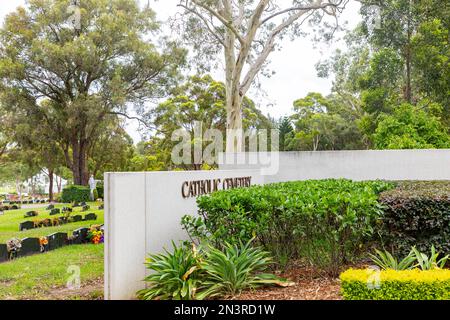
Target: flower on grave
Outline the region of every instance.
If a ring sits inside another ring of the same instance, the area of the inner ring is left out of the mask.
[[[20,250],[22,246],[21,241],[22,240],[15,238],[13,238],[7,241],[7,251],[10,252],[16,252]]]
[[[40,245],[43,246],[48,245],[48,238],[46,237],[41,237],[40,240]]]

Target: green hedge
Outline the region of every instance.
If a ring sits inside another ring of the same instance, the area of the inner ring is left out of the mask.
[[[416,246],[421,251],[428,252],[433,244],[439,252],[450,253],[450,181],[435,182],[399,182],[397,188],[382,193],[380,197],[381,203],[385,206],[384,213],[379,225],[379,232],[383,245],[399,255],[406,255],[412,246]]]
[[[66,203],[75,202],[85,202],[90,201],[90,188],[85,186],[72,185],[63,189],[61,196],[61,198],[62,202]]]
[[[229,242],[247,241],[254,237],[282,263],[301,257],[318,267],[337,275],[341,266],[357,257],[367,239],[373,235],[375,221],[382,212],[378,199],[378,193],[394,186],[384,182],[354,182],[342,179],[338,180],[301,181],[275,184],[216,192],[208,196],[200,197],[197,202],[202,218],[197,219],[188,216],[183,218],[184,227],[192,237],[208,238],[218,245]]]
[[[401,271],[389,270],[384,271],[366,270],[358,270],[350,269],[340,275],[341,285],[341,292],[344,299],[349,300],[446,300],[450,299],[450,270],[440,269],[424,271],[418,269]]]

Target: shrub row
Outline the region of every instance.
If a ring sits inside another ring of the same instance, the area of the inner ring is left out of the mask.
[[[362,270],[350,269],[340,275],[342,295],[347,300],[446,300],[450,299],[450,270],[439,269],[424,271],[418,269],[401,271],[389,270],[378,271],[370,269]]]
[[[393,252],[403,255],[407,254],[412,246],[416,246],[421,251],[429,251],[433,244],[439,252],[450,253],[450,182],[446,181],[424,182],[417,182],[400,182],[395,189],[383,192],[380,196],[380,202],[385,206],[384,211],[379,224],[379,232],[382,244]]]
[[[65,203],[76,202],[85,202],[90,201],[90,188],[85,186],[72,185],[63,189],[61,196],[61,201]]]
[[[337,275],[342,266],[357,257],[367,240],[372,238],[376,221],[382,213],[382,207],[378,201],[379,193],[392,188],[392,184],[380,181],[366,182],[353,182],[349,180],[325,180],[315,181],[311,180],[255,186],[249,188],[220,191],[198,199],[200,218],[185,216],[181,222],[192,238],[207,238],[219,245],[227,242],[236,244],[239,240],[247,241],[253,237],[281,263],[286,262],[291,259],[303,258],[314,265]]]

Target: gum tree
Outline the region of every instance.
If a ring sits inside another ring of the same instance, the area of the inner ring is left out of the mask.
[[[263,72],[268,61],[270,54],[277,49],[281,40],[288,35],[293,37],[301,35],[301,26],[307,20],[319,23],[326,14],[335,18],[345,6],[346,0],[325,0],[305,1],[295,0],[287,5],[287,1],[265,0],[180,0],[179,4],[184,10],[186,19],[184,24],[186,32],[185,38],[197,49],[198,55],[223,53],[225,65],[226,102],[227,116],[227,128],[228,132],[227,137],[227,152],[241,151],[243,146],[242,137],[242,100],[259,74]]]
[[[89,177],[88,161],[93,144],[101,134],[102,123],[118,116],[127,116],[130,104],[141,108],[150,99],[162,96],[166,88],[174,80],[178,66],[184,63],[184,52],[174,44],[166,41],[158,47],[152,43],[158,30],[154,12],[150,8],[140,9],[135,0],[85,0],[81,1],[63,0],[28,0],[26,7],[21,7],[7,16],[0,32],[0,91],[2,103],[10,117],[21,115],[23,121],[33,121],[34,125],[44,126],[63,152],[66,164],[72,171],[75,184],[87,185]]]

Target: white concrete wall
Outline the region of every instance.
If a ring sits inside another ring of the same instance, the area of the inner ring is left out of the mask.
[[[356,180],[373,180],[377,179],[392,180],[450,180],[450,149],[440,150],[391,150],[369,151],[336,151],[314,152],[284,152],[272,155],[274,162],[279,161],[278,172],[273,175],[266,175],[265,182],[274,182],[315,179],[338,178],[346,178]],[[248,169],[257,169],[260,165],[248,164],[248,154],[238,154],[235,160],[245,164],[221,164],[220,169],[225,170]]]
[[[212,179],[220,179],[252,176],[252,184],[264,184],[264,179],[259,174],[259,170],[241,170],[237,171],[205,171],[171,172],[127,173],[105,173],[105,241],[105,299],[134,299],[137,290],[144,288],[143,280],[147,273],[144,263],[148,253],[159,253],[165,248],[170,249],[172,240],[187,240],[187,235],[180,225],[182,216],[189,214],[196,214],[197,210],[195,198],[183,199],[181,192],[181,188],[184,181],[192,181]]]

